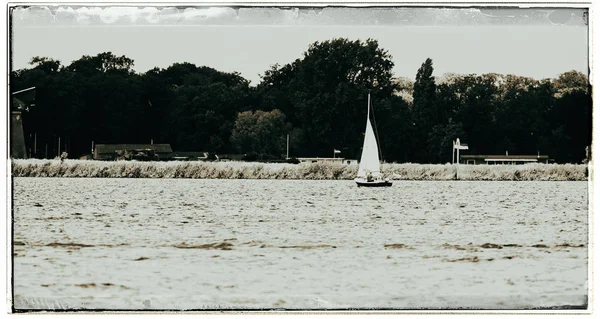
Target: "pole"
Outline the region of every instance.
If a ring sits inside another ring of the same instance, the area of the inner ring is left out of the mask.
[[[37,157],[37,131],[34,135],[34,157]]]
[[[367,117],[367,121],[370,121],[370,109],[371,105],[369,104],[371,104],[370,99],[370,91],[369,89],[368,100],[368,106]]]
[[[287,134],[287,140],[286,155],[286,159],[289,159],[289,134]]]
[[[37,87],[32,87],[18,91],[12,93],[12,95],[14,95],[24,92],[35,89]]]
[[[333,158],[335,158],[335,155],[336,153],[334,148],[333,154]]]
[[[454,160],[455,152],[456,151],[455,148],[455,143],[453,140],[452,151],[452,164],[454,164]]]
[[[46,142],[45,147],[45,157],[43,158],[47,159],[48,157],[48,145]]]
[[[457,181],[459,178],[459,174],[458,176],[459,169],[460,159],[459,161],[460,155],[460,150],[458,147],[457,152],[457,160],[456,158],[457,164],[457,168],[456,173]]]
[[[57,153],[57,157],[60,157],[60,146],[61,148],[60,141],[60,137],[58,137],[58,146]]]

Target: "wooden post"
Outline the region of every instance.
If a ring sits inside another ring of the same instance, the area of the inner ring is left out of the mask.
[[[454,164],[454,158],[456,149],[455,146],[455,142],[453,139],[452,146],[452,164]]]
[[[58,138],[58,146],[57,153],[57,157],[60,157],[60,146],[61,148],[60,141],[60,135]]]
[[[37,131],[34,136],[34,157],[37,157]]]
[[[287,134],[287,140],[286,155],[286,159],[289,159],[289,134]]]
[[[457,156],[456,160],[457,164],[456,169],[456,175],[458,181],[459,179],[459,173],[460,157],[460,148],[457,148]]]
[[[46,142],[45,147],[45,157],[43,158],[47,159],[48,157],[48,145]]]

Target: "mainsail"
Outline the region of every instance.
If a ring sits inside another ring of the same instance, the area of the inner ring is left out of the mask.
[[[375,178],[381,176],[380,171],[379,152],[376,138],[371,124],[370,117],[370,95],[369,93],[368,103],[367,120],[364,140],[361,158],[358,172],[357,177],[366,178],[369,173]]]

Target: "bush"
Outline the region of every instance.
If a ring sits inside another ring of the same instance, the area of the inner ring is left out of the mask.
[[[216,178],[273,179],[336,180],[352,180],[356,175],[358,167],[354,165],[348,165],[333,163],[320,163],[296,165],[298,159],[291,159],[284,163],[227,162],[176,161],[164,162],[112,161],[67,160],[63,162],[56,160],[25,159],[27,160],[12,160],[12,177],[69,177],[154,178],[192,178],[207,179]],[[510,181],[514,180],[531,181],[587,181],[587,165],[573,164],[479,165],[462,165],[457,169],[456,165],[410,164],[382,164],[382,175],[395,180],[433,180]]]

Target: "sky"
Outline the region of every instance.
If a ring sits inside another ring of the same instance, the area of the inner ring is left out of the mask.
[[[555,9],[429,8],[249,8],[209,7],[99,7],[36,6],[26,8],[18,7],[12,10],[12,69],[27,68],[32,56],[42,56],[57,59],[66,65],[82,56],[110,51],[117,55],[125,55],[135,61],[134,70],[144,72],[155,67],[165,68],[176,62],[188,62],[211,67],[224,72],[239,72],[254,85],[259,83],[261,75],[275,63],[282,65],[301,57],[311,43],[341,37],[353,40],[372,38],[378,40],[381,47],[389,51],[395,64],[394,75],[414,79],[418,68],[428,57],[433,60],[434,76],[442,76],[446,73],[470,74],[496,73],[521,75],[538,79],[555,77],[572,69],[588,74],[588,27],[584,17],[584,9],[559,8]]]

